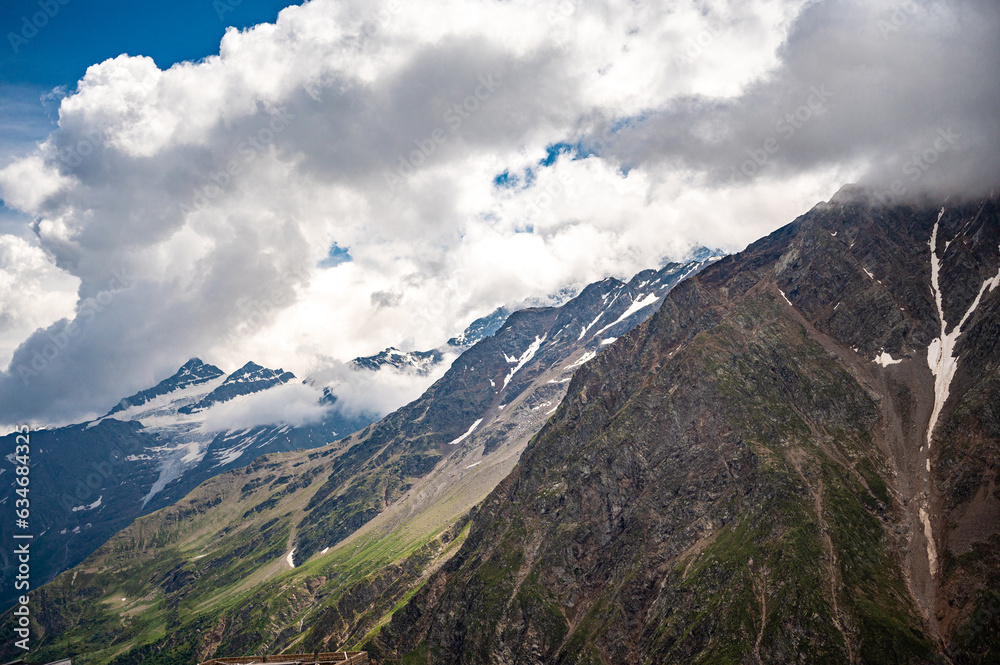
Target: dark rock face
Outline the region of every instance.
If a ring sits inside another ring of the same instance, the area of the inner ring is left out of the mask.
[[[591,285],[562,307],[530,308],[513,313],[493,336],[487,337],[461,355],[443,376],[417,400],[356,435],[348,444],[348,451],[339,457],[328,480],[309,501],[308,512],[299,529],[295,547],[306,558],[331,543],[336,543],[373,518],[410,488],[408,478],[424,476],[456,448],[452,446],[478,423],[511,402],[542,375],[584,348],[595,354],[605,334],[611,336],[633,327],[653,313],[664,295],[680,281],[704,267],[704,261],[670,265],[658,271],[643,271],[627,284],[612,278]],[[636,308],[634,304],[647,295],[647,306]]]
[[[846,190],[780,230],[677,286],[650,320],[628,333],[577,372],[558,411],[530,444],[517,467],[483,504],[461,549],[367,646],[378,657],[430,663],[539,663],[852,662],[877,663],[990,662],[1000,654],[1000,492],[996,487],[1000,445],[1000,249],[997,202],[886,208],[871,204],[860,191]],[[940,293],[948,334],[968,315],[952,350],[958,366],[945,400],[927,355],[942,334],[934,288]],[[933,272],[932,250],[942,266]]]
[[[469,347],[496,333],[502,326],[511,313],[507,307],[500,307],[488,315],[480,318],[471,323],[461,335],[448,340],[447,345],[464,348]]]
[[[292,379],[291,373],[268,370],[250,362],[223,382],[223,371],[194,357],[169,378],[120,402],[104,418],[88,423],[32,432],[31,464],[34,543],[31,575],[36,587],[53,579],[57,574],[80,563],[105,541],[137,518],[178,501],[205,480],[267,454],[323,446],[371,423],[367,416],[349,416],[332,411],[318,424],[299,427],[277,424],[204,435],[204,453],[199,460],[185,465],[177,464],[185,443],[190,443],[190,430],[199,424],[146,428],[135,419],[153,413],[166,418],[203,409],[206,405],[261,391]],[[7,607],[18,597],[12,581],[17,572],[17,560],[0,554],[0,605]],[[0,536],[9,538],[16,530],[12,510],[0,522]],[[15,435],[0,437],[0,445],[13,452]],[[327,393],[323,403],[332,405],[336,399]],[[13,476],[8,476],[11,493],[15,488]]]
[[[34,588],[48,582],[59,572],[77,564],[115,533],[130,523],[140,513],[143,497],[158,476],[157,462],[143,453],[160,442],[144,432],[138,423],[108,419],[92,427],[79,425],[51,430],[33,431],[30,436],[32,454],[30,495],[32,532],[36,536],[31,545],[31,580]],[[0,600],[7,608],[19,594],[13,585],[18,566],[17,558],[10,551],[2,553],[2,590]],[[16,531],[12,516],[0,520],[0,536],[11,542]],[[6,450],[14,452],[14,436],[0,438]]]
[[[443,360],[443,355],[439,350],[403,352],[391,347],[375,355],[355,358],[352,363],[356,368],[365,370],[376,371],[387,366],[403,371],[411,370],[420,375],[427,375],[431,369]]]
[[[153,387],[139,392],[120,401],[107,415],[113,415],[131,407],[144,405],[154,398],[193,386],[208,382],[224,375],[223,371],[217,367],[203,363],[199,358],[193,358],[186,363],[172,376]]]
[[[230,375],[223,383],[197,403],[179,408],[178,413],[190,414],[205,410],[218,403],[228,401],[238,397],[257,393],[287,382],[296,377],[290,372],[286,372],[281,369],[273,370],[263,367],[252,362],[248,362],[241,368]]]
[[[574,371],[612,347],[609,342],[651,316],[671,288],[706,265],[697,261],[642,272],[627,284],[613,278],[597,283],[561,307],[524,309],[510,316],[501,328],[466,351],[422,397],[354,435],[330,443],[330,421],[312,427],[264,426],[221,433],[208,443],[200,463],[161,488],[145,509],[165,508],[136,520],[94,551],[83,564],[62,574],[32,596],[47,610],[37,618],[41,658],[76,650],[82,662],[142,663],[154,653],[191,661],[216,653],[237,653],[297,646],[316,650],[360,641],[451,556],[467,534],[468,513],[504,477],[563,396]],[[152,407],[171,412],[244,384],[281,379],[282,374],[250,365],[223,382],[219,377],[166,406],[157,401]],[[116,503],[111,512],[134,520],[155,473],[129,503]],[[100,601],[113,588],[113,596],[137,602],[128,615]],[[100,426],[125,426],[144,433],[138,424],[104,420]],[[162,636],[149,629],[164,621],[164,611],[170,628]],[[379,530],[373,540],[370,532],[343,543],[367,527]],[[11,635],[12,623],[0,624],[0,635]],[[291,577],[275,574],[295,564]],[[369,542],[356,558],[358,540]],[[457,477],[465,484],[449,494]],[[326,392],[322,402],[332,404],[335,398]],[[292,448],[311,449],[268,455]],[[230,600],[216,603],[221,592]],[[205,479],[197,489],[190,482]]]

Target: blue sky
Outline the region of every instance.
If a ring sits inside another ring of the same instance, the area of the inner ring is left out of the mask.
[[[0,50],[0,83],[49,87],[71,85],[81,77],[89,65],[124,53],[151,56],[162,69],[180,60],[196,60],[218,52],[219,43],[227,25],[243,28],[263,22],[273,22],[281,8],[295,3],[279,0],[177,0],[171,2],[136,2],[132,0],[61,0],[19,0],[6,0],[0,7],[0,23],[3,27],[3,44]],[[31,20],[47,1],[51,15],[35,35],[23,43],[16,39],[11,43],[10,32],[23,37],[33,32],[24,28],[24,18]]]
[[[294,3],[283,0],[175,0],[171,2],[140,2],[120,0],[28,0],[4,0],[0,5],[0,24],[2,39],[0,46],[0,167],[29,152],[36,142],[45,138],[54,127],[57,116],[58,96],[50,94],[56,87],[71,91],[89,66],[124,53],[152,57],[161,69],[183,60],[198,60],[218,52],[219,44],[227,26],[244,28],[264,22],[273,22],[281,9]],[[27,232],[25,218],[0,205],[0,231],[22,235]]]
[[[273,22],[282,8],[295,3],[279,0],[175,0],[171,2],[140,2],[121,0],[5,0],[0,5],[0,25],[3,37],[0,47],[0,165],[48,134],[55,119],[57,100],[42,101],[46,93],[60,86],[71,91],[90,65],[123,54],[151,56],[162,70],[179,61],[200,59],[218,52],[219,44],[227,26],[245,28],[263,22]]]

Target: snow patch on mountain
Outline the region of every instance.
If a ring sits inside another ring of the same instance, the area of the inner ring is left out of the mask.
[[[177,413],[179,408],[196,403],[212,392],[224,382],[226,377],[222,376],[207,382],[188,386],[160,395],[144,403],[126,408],[89,423],[87,427],[93,427],[109,417],[123,421],[138,421],[145,427],[160,428],[182,423],[201,422],[201,417],[194,415]]]
[[[926,437],[929,452],[934,430],[950,392],[950,385],[957,370],[959,358],[954,356],[954,349],[967,321],[976,310],[987,290],[992,292],[1000,283],[1000,270],[995,277],[985,280],[976,297],[958,324],[948,334],[943,305],[943,296],[939,282],[941,266],[941,261],[936,252],[937,238],[940,221],[946,211],[942,208],[935,223],[930,241],[931,255],[931,273],[932,288],[940,324],[940,335],[929,344],[928,351],[928,364],[935,378],[935,401]]]
[[[583,327],[581,332],[578,338],[578,341],[582,340],[586,334],[588,330],[596,324],[599,319],[603,316],[604,312],[603,310],[597,314],[597,316],[585,327]]]
[[[536,336],[535,339],[523,353],[520,357],[516,359],[504,354],[508,363],[517,363],[515,367],[505,377],[501,391],[505,389],[514,375],[528,363],[534,356],[547,336],[543,335],[541,336]]]
[[[596,357],[596,352],[592,351],[587,351],[582,357],[572,364],[565,367],[564,369],[567,371],[577,368]]]
[[[466,432],[457,438],[451,441],[449,445],[456,445],[460,443],[469,437],[482,422],[484,418],[479,418],[481,419],[476,420]]]
[[[105,416],[87,424],[88,429],[107,419],[138,422],[164,444],[129,456],[128,461],[157,460],[159,475],[142,501],[143,507],[170,483],[203,460],[211,443],[221,431],[232,430],[232,439],[244,435],[252,427],[285,423],[299,426],[319,421],[330,410],[320,389],[303,383],[289,382],[294,376],[288,372],[267,369],[251,362],[227,376],[213,366],[192,358],[174,375],[153,387],[124,400]],[[255,441],[249,440],[218,457],[228,461],[217,463],[216,467],[239,458]],[[281,424],[270,431],[283,431]]]
[[[939,226],[945,210],[942,206],[934,226],[930,241],[931,285],[940,324],[940,335],[929,344],[927,359],[928,365],[935,379],[934,391],[935,397],[934,405],[926,433],[927,456],[926,471],[931,472],[930,453],[934,431],[944,406],[950,396],[950,385],[957,371],[959,358],[954,355],[954,350],[968,320],[978,307],[984,294],[988,290],[992,292],[1000,283],[1000,269],[995,277],[985,280],[976,297],[959,322],[949,334],[944,313],[943,295],[940,283],[940,276],[942,261],[936,251]],[[937,575],[937,555],[932,526],[926,508],[927,497],[918,512],[924,529],[929,565],[932,577]]]
[[[641,310],[660,301],[661,297],[654,293],[650,293],[636,299],[614,322],[605,326],[594,334],[598,335],[617,324],[624,321]]]
[[[216,379],[224,380],[225,374],[220,368],[204,363],[199,358],[192,358],[181,367],[175,374],[152,387],[141,391],[120,401],[107,415],[109,416],[128,411],[136,412],[136,406],[141,410],[155,408],[154,402],[163,405],[163,398],[172,395],[176,396],[188,389],[207,384]]]
[[[87,511],[93,510],[101,506],[103,499],[103,495],[100,495],[96,501],[90,504],[86,505],[77,506],[72,508],[72,512]]]
[[[372,356],[356,358],[350,362],[355,368],[374,371],[387,367],[390,367],[402,372],[411,372],[421,375],[428,375],[443,359],[443,353],[437,350],[404,352],[392,347]]]
[[[883,352],[872,361],[884,367],[885,367],[902,362],[902,359],[894,359],[889,353]]]

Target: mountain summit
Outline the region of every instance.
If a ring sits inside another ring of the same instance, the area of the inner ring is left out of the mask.
[[[205,410],[219,403],[229,401],[235,398],[257,393],[287,382],[295,378],[294,374],[281,369],[273,370],[265,368],[253,362],[247,362],[244,366],[231,374],[217,387],[196,403],[179,408],[178,412],[184,414],[190,414]]]
[[[295,379],[292,373],[268,369],[251,362],[227,376],[221,369],[193,357],[166,379],[119,402],[107,415],[91,422],[33,432],[32,500],[44,527],[33,546],[32,577],[41,583],[79,562],[119,530],[129,525],[135,518],[175,502],[206,479],[269,453],[321,446],[371,423],[365,415],[348,416],[332,410],[316,425],[295,428],[282,422],[220,431],[205,427],[209,409],[239,398],[258,395]],[[4,560],[3,579],[9,582],[16,572],[14,560]],[[10,520],[0,521],[0,532],[9,535],[14,528]],[[14,591],[12,583],[6,583],[0,599],[10,598]],[[330,407],[336,399],[325,393],[318,401]],[[13,435],[2,439],[12,443]]]
[[[191,387],[200,385],[224,375],[222,370],[212,365],[203,363],[199,358],[193,358],[187,362],[172,376],[162,381],[152,388],[146,389],[120,401],[107,415],[112,415],[130,408],[143,406],[156,398],[171,394]]]
[[[311,450],[271,455],[212,477],[177,502],[121,530],[84,562],[35,592],[48,613],[39,619],[43,656],[74,646],[90,653],[81,662],[193,659],[259,649],[309,651],[347,644],[365,647],[377,660],[435,664],[666,662],[986,663],[1000,651],[998,455],[1000,448],[1000,219],[997,200],[884,206],[857,189],[847,189],[735,256],[644,271],[626,283],[612,278],[592,284],[561,306],[518,310],[493,334],[464,352],[420,398],[351,436]],[[159,632],[167,606],[171,629]]]

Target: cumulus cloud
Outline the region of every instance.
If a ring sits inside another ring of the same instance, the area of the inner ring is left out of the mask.
[[[908,175],[906,160],[953,132],[934,164],[905,187],[984,187],[996,180],[997,7],[985,1],[889,3],[840,0],[717,0],[696,3],[535,1],[410,3],[317,0],[282,11],[275,23],[226,33],[217,56],[160,71],[150,58],[122,56],[93,66],[59,107],[59,127],[31,153],[0,170],[3,201],[32,218],[37,249],[78,285],[74,309],[14,315],[21,340],[0,380],[4,418],[52,421],[102,411],[196,355],[223,366],[241,366],[247,359],[328,380],[349,407],[384,412],[417,395],[428,383],[379,373],[365,386],[337,363],[387,347],[431,349],[497,306],[657,265],[665,257],[680,257],[695,243],[738,249],[858,178],[886,187]],[[48,282],[29,284],[27,293],[66,291]]]
[[[0,364],[6,366],[14,352],[27,337],[37,329],[46,327],[56,321],[72,315],[79,280],[53,266],[41,249],[18,237],[3,234],[0,238]]]
[[[320,422],[329,409],[318,402],[323,396],[321,391],[312,386],[302,383],[287,383],[261,392],[239,397],[216,405],[206,411],[200,429],[210,432],[232,430],[277,423],[283,423],[295,426],[301,426]]]
[[[855,2],[813,2],[798,16],[780,50],[781,64],[747,87],[740,96],[725,99],[696,96],[682,98],[608,136],[603,155],[629,167],[654,163],[677,162],[709,174],[718,184],[745,185],[763,176],[780,178],[839,165],[853,171],[862,183],[900,199],[925,193],[988,195],[1000,181],[1000,79],[994,74],[1000,70],[1000,5],[986,0],[923,0]],[[580,138],[585,144],[600,143],[600,136],[593,131]]]

